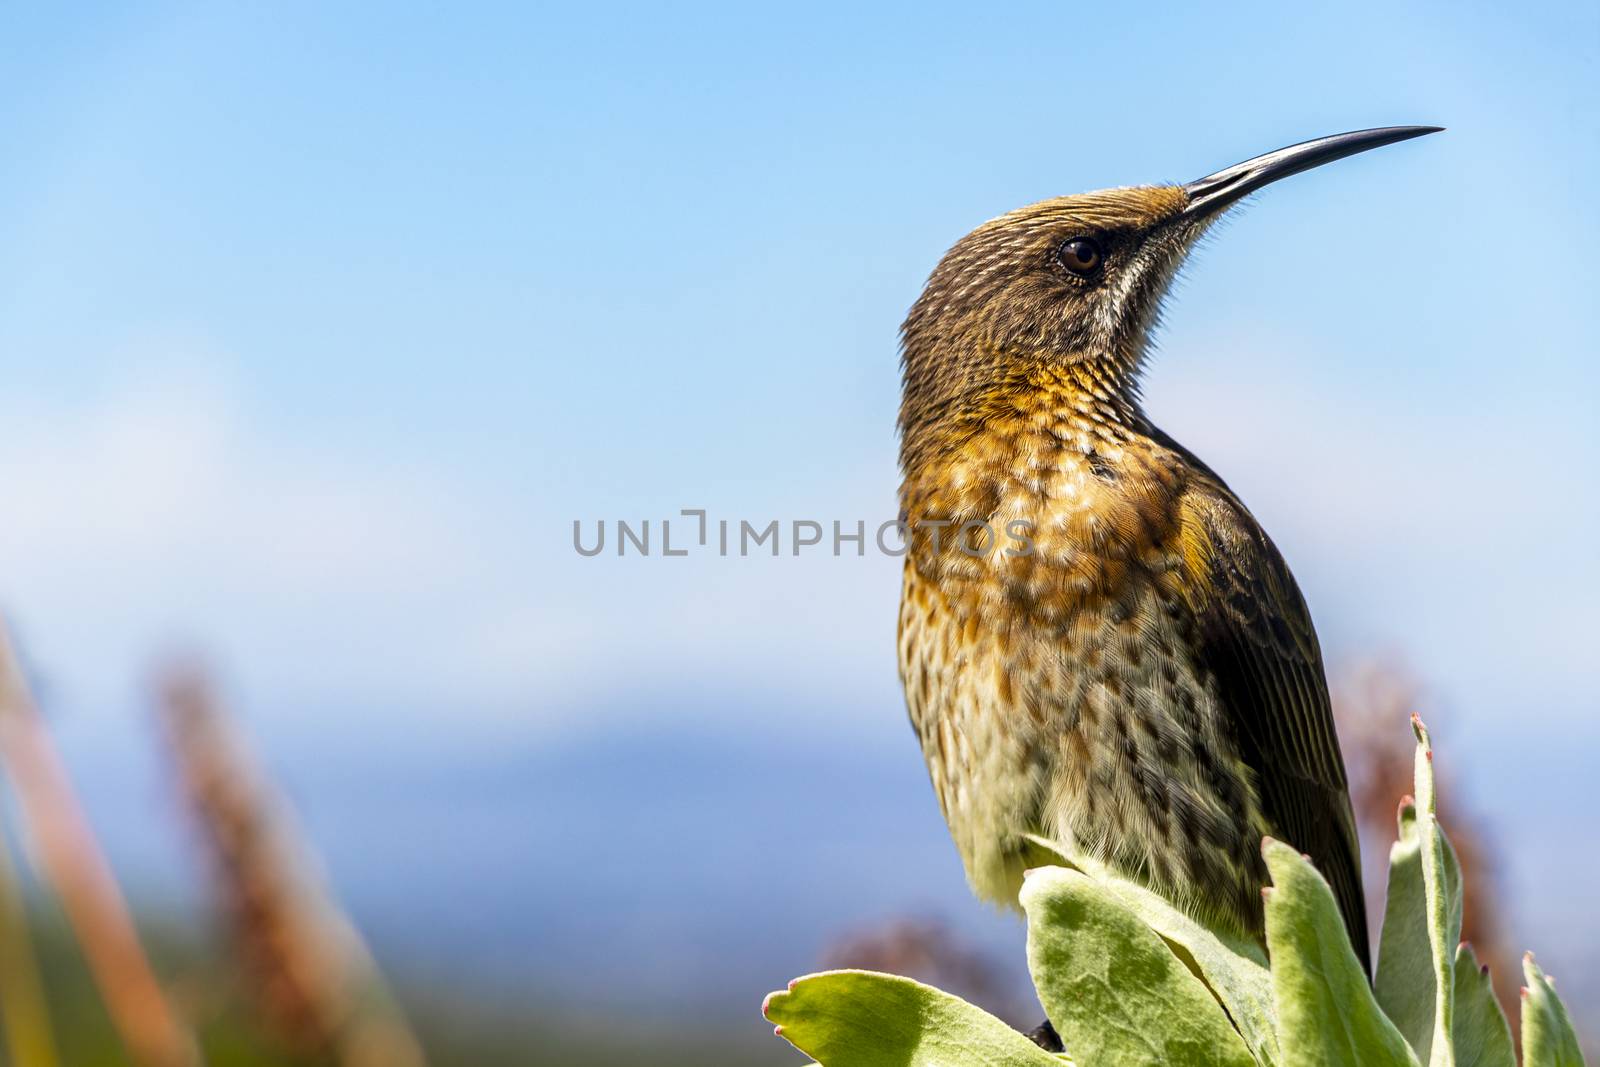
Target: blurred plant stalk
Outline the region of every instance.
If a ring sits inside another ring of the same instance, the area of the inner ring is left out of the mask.
[[[161,683],[160,710],[190,808],[208,848],[222,905],[264,1019],[286,1045],[301,1054],[331,1058],[344,1067],[424,1067],[425,1057],[358,934],[311,873],[313,864],[277,795],[249,753],[204,674],[191,666],[169,671]]]
[[[33,700],[17,659],[7,623],[0,617],[0,754],[19,799],[26,830],[40,859],[44,874],[59,898],[110,1017],[132,1058],[143,1067],[189,1067],[199,1062],[196,1044],[173,1010],[148,961],[119,888],[78,801],[65,768]]]
[[[4,832],[0,830],[0,1013],[3,1017],[9,1061],[21,1067],[56,1067],[58,1061],[42,982],[28,927],[26,905]]]

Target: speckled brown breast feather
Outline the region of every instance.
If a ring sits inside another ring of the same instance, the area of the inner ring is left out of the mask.
[[[1214,681],[1193,656],[1194,631],[1181,525],[1184,497],[1194,479],[1176,454],[1134,431],[1100,418],[1062,382],[1043,375],[1007,417],[994,420],[942,463],[907,482],[903,506],[914,527],[981,520],[997,531],[1020,519],[1031,531],[1032,553],[1007,555],[1004,538],[983,559],[949,536],[934,554],[929,534],[916,536],[907,561],[899,631],[902,676],[937,794],[977,890],[988,898],[1013,900],[1020,882],[1021,832],[1067,838],[1183,900],[1194,883],[1226,881],[1234,890],[1214,908],[1246,930],[1258,926],[1260,871],[1255,845],[1267,828],[1219,703]]]

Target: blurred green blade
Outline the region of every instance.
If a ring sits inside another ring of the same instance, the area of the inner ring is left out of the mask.
[[[9,845],[4,828],[0,826],[0,1020],[3,1024],[10,1062],[21,1067],[55,1067],[58,1061],[44,986],[30,931],[23,889],[11,862]]]
[[[1083,873],[1059,866],[1030,871],[1019,897],[1028,918],[1028,961],[1042,1002],[1067,1051],[1085,1067],[1157,1067],[1168,1064],[1213,1065],[1217,1067],[1252,1067],[1255,1061],[1212,993],[1153,930],[1121,902],[1113,891]]]
[[[1523,1067],[1583,1067],[1584,1061],[1576,1036],[1564,1006],[1555,992],[1553,981],[1536,965],[1532,953],[1527,953],[1523,962],[1525,984],[1522,1000],[1522,1023]]]
[[[1454,993],[1455,1009],[1452,1031],[1452,1046],[1457,1067],[1516,1067],[1516,1058],[1511,1030],[1496,997],[1486,968],[1481,968],[1470,945],[1462,944],[1458,950],[1454,965]]]
[[[1063,1061],[993,1016],[956,997],[907,978],[859,970],[842,970],[809,975],[792,981],[787,990],[769,994],[762,1013],[776,1025],[778,1034],[824,1067],[949,1067],[966,1064],[975,1067],[1061,1067]]]
[[[1288,845],[1269,839],[1262,848],[1273,883],[1266,900],[1266,931],[1271,962],[1283,1062],[1294,1067],[1361,1065],[1365,1067],[1415,1067],[1417,1061],[1404,1039],[1380,1009],[1351,946],[1331,889],[1307,859]]]

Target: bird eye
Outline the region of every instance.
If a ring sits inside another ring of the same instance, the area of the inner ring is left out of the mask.
[[[1090,239],[1082,237],[1076,237],[1064,241],[1057,250],[1057,260],[1068,270],[1079,275],[1086,275],[1097,269],[1101,264],[1103,256],[1098,245]]]

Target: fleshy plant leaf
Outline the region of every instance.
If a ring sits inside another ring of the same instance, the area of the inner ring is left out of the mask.
[[[1019,898],[1028,917],[1028,960],[1041,1000],[1064,1045],[1078,1063],[1100,1067],[1153,1067],[1176,1063],[1222,1067],[1253,1067],[1255,1060],[1210,990],[1151,928],[1103,884],[1081,872],[1063,867],[1046,867],[1029,872]]]
[[[1397,840],[1391,849],[1388,890],[1374,985],[1378,1002],[1420,1058],[1434,1067],[1443,1067],[1452,1061],[1451,1043],[1440,1036],[1451,1033],[1450,1016],[1454,999],[1453,956],[1461,935],[1462,887],[1458,860],[1438,824],[1431,744],[1424,726],[1414,716],[1413,727],[1418,739],[1415,773],[1416,801],[1406,797],[1399,808]]]
[[[1522,1025],[1523,1067],[1583,1067],[1584,1061],[1576,1036],[1564,1006],[1556,994],[1553,980],[1544,974],[1535,962],[1532,953],[1527,953],[1523,962],[1525,985],[1522,994]]]
[[[957,1064],[979,1067],[1062,1067],[1063,1060],[1039,1048],[1031,1040],[992,1015],[952,995],[907,978],[859,970],[840,970],[804,976],[790,983],[787,990],[768,994],[762,1013],[776,1026],[776,1033],[825,1067],[947,1067]]]
[[[1495,995],[1487,967],[1480,966],[1470,945],[1462,944],[1458,949],[1454,964],[1454,995],[1455,1009],[1452,1031],[1452,1045],[1457,1067],[1516,1067],[1516,1059],[1510,1027]]]
[[[1411,720],[1417,743],[1415,758],[1416,823],[1427,912],[1426,927],[1433,982],[1434,1002],[1432,1034],[1427,1052],[1417,1046],[1418,1057],[1426,1057],[1429,1067],[1455,1067],[1451,1040],[1454,1006],[1453,962],[1461,930],[1463,902],[1459,864],[1438,823],[1436,790],[1431,739],[1420,717],[1413,715]]]
[[[1330,887],[1307,859],[1286,844],[1268,838],[1262,848],[1273,884],[1266,897],[1266,927],[1283,1063],[1294,1066],[1362,1064],[1367,1067],[1415,1067],[1417,1060],[1399,1032],[1381,1011],[1352,948]]]
[[[1110,871],[1102,864],[1056,840],[1030,835],[1031,857],[1039,863],[1062,863],[1093,877],[1170,945],[1179,958],[1202,979],[1224,1008],[1260,1066],[1272,1067],[1280,1062],[1273,1002],[1272,982],[1263,948],[1256,942],[1231,932],[1211,929],[1145,886]]]
[[[1436,999],[1421,853],[1414,800],[1408,795],[1399,805],[1397,839],[1390,849],[1388,883],[1374,984],[1375,995],[1382,1009],[1420,1056],[1427,1055],[1432,1039]]]

